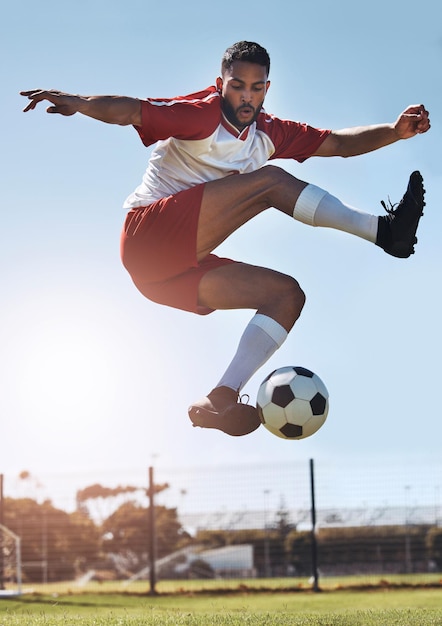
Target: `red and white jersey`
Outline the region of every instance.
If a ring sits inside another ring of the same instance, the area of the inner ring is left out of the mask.
[[[128,209],[148,205],[155,201],[201,183],[219,179],[234,173],[246,173],[254,171],[266,164],[270,159],[289,158],[302,162],[314,153],[331,131],[318,129],[303,123],[279,119],[262,111],[255,122],[240,132],[226,119],[221,110],[221,97],[216,88],[212,86],[201,92],[171,99],[148,99],[142,101],[142,125],[136,128],[145,146],[155,145],[141,183],[125,201],[124,208]]]

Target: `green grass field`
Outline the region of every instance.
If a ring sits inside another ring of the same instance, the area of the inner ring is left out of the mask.
[[[114,591],[111,585],[92,586],[80,593],[58,586],[59,592],[51,591],[51,586],[14,598],[0,599],[0,626],[173,626],[208,626],[229,625],[262,626],[442,626],[442,585],[415,586],[399,584],[362,590],[356,587],[343,589],[341,583],[318,593],[298,587],[288,592],[274,581],[263,590],[256,586],[246,585],[226,586],[223,591],[197,587],[197,581],[183,582],[180,593],[161,590],[156,596],[144,595],[140,584],[137,590]],[[144,592],[148,588],[144,582]]]

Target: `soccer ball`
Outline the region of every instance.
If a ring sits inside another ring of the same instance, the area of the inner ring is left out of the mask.
[[[329,406],[329,395],[326,387],[318,375],[304,367],[294,366],[288,366],[277,369],[267,376],[260,386],[257,397],[257,409],[262,424],[273,434],[286,439],[302,439],[313,435],[324,423],[327,417]]]

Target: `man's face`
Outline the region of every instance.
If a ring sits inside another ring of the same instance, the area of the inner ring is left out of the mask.
[[[230,69],[225,72],[222,78],[217,78],[217,86],[221,93],[222,97],[222,110],[227,119],[240,131],[253,123],[256,119],[262,107],[266,93],[269,87],[270,83],[267,78],[266,67],[257,64],[243,61],[235,61]]]

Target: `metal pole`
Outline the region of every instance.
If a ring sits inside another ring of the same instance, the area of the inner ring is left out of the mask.
[[[149,563],[150,585],[150,595],[156,595],[156,573],[155,569],[156,553],[156,544],[155,521],[154,494],[154,471],[152,465],[149,468],[149,486],[148,490],[149,502],[149,523],[150,527],[149,538]]]
[[[3,549],[3,537],[4,515],[4,492],[3,490],[4,478],[3,474],[0,474],[0,526],[1,530],[0,539],[0,590],[4,590],[4,572]]]
[[[410,490],[410,486],[405,486],[405,493],[406,497],[405,506],[406,507],[405,512],[405,569],[406,573],[411,573],[413,569],[412,563],[411,550],[410,524],[410,516],[409,518],[410,510],[409,496]]]
[[[22,577],[21,554],[21,540],[17,535],[16,539],[17,559],[17,580],[18,594],[21,595],[22,591]]]
[[[271,577],[270,557],[269,548],[269,544],[268,517],[268,495],[270,492],[267,488],[264,492],[264,555],[264,575],[267,579]]]
[[[43,584],[48,584],[48,529],[47,514],[44,502],[42,508],[42,550],[41,548],[42,556],[42,580]]]
[[[316,518],[315,495],[314,470],[314,464],[313,459],[310,459],[310,474],[311,496],[311,519],[312,523],[311,540],[312,567],[313,585],[313,590],[316,592],[320,591],[319,584],[319,577],[317,561],[317,549],[316,526]]]

